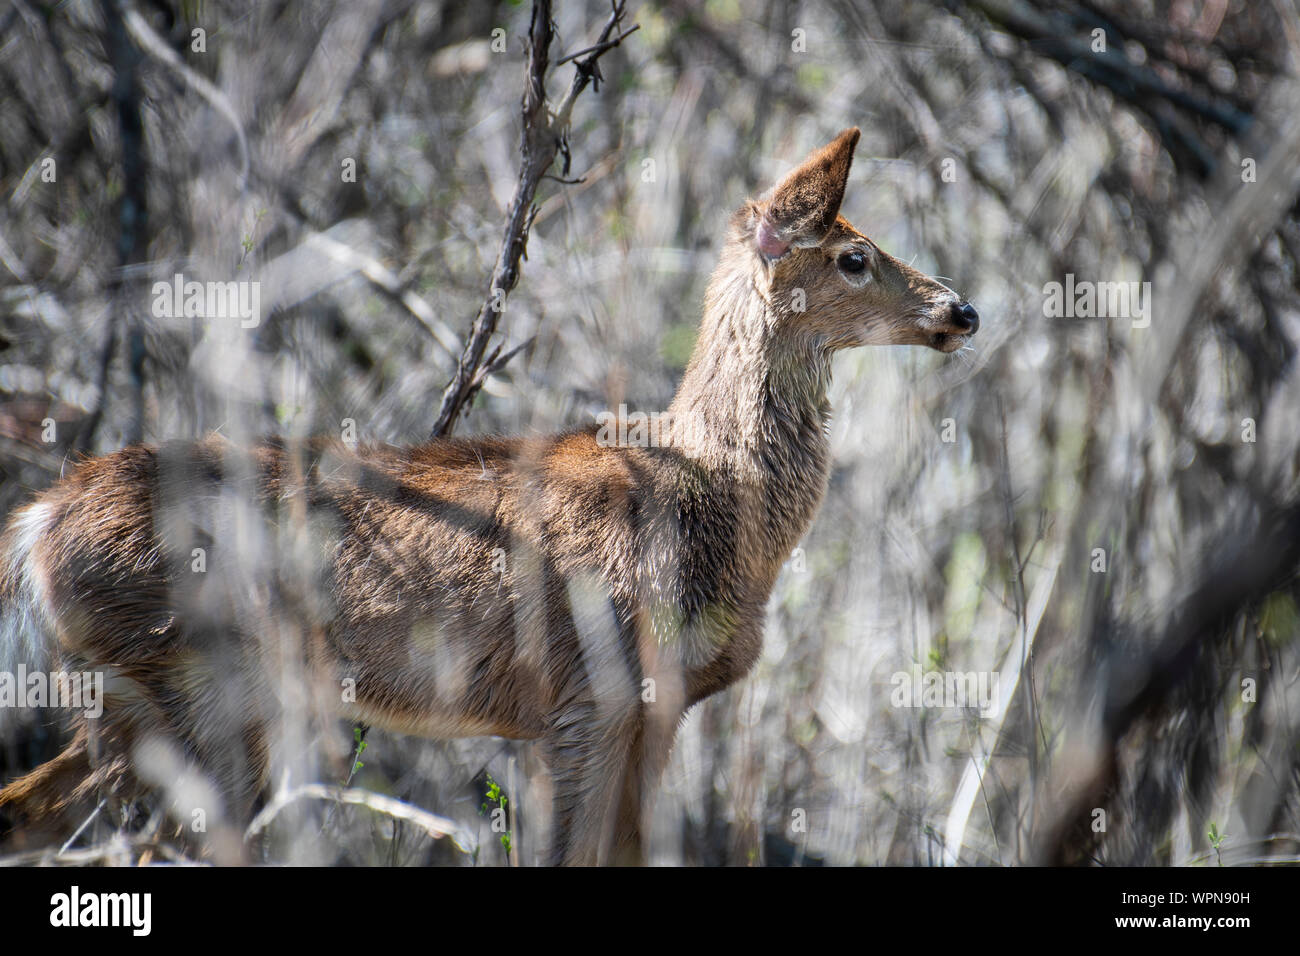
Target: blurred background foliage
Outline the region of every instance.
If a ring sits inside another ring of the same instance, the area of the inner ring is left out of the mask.
[[[579,99],[569,142],[574,183],[544,180],[522,277],[499,326],[505,346],[534,341],[489,381],[458,430],[539,434],[593,421],[605,409],[665,409],[692,349],[703,292],[729,213],[846,125],[864,129],[842,213],[889,252],[949,281],[981,310],[974,354],[867,348],[836,359],[832,431],[835,465],[824,507],[773,594],[765,651],[751,678],[688,715],[656,806],[650,856],[658,864],[1233,864],[1294,859],[1300,854],[1300,666],[1296,597],[1300,189],[1300,15],[1293,0],[708,0],[661,0],[628,8],[640,30],[601,60],[604,83]],[[0,21],[0,511],[49,485],[75,453],[200,434],[337,434],[349,418],[363,440],[423,441],[488,282],[516,178],[529,4],[427,0],[8,2]],[[495,740],[426,742],[373,732],[356,785],[404,799],[476,830],[480,851],[472,857],[368,810],[340,808],[327,833],[282,830],[259,850],[270,861],[506,864],[537,860],[545,785],[531,745]],[[247,332],[153,318],[148,290],[174,275],[261,281],[263,321]],[[1152,321],[1045,318],[1044,286],[1069,274],[1086,281],[1151,281]],[[892,675],[916,671],[997,672],[1000,698],[992,711],[891,706]],[[560,0],[552,58],[587,47],[610,11],[605,0]],[[511,852],[489,827],[488,776],[510,797]],[[6,776],[40,753],[40,739],[2,751]],[[554,67],[551,96],[566,88],[572,64]]]

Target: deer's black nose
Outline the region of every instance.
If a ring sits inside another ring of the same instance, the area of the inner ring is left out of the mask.
[[[979,327],[979,315],[975,308],[968,303],[953,304],[952,311],[952,321],[959,328],[970,334],[975,333]]]

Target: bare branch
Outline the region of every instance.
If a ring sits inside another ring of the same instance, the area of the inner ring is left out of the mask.
[[[107,338],[101,353],[98,379],[99,393],[95,408],[79,441],[82,451],[91,448],[106,403],[111,363],[119,345],[118,321],[127,326],[126,348],[133,398],[133,414],[127,435],[129,444],[143,439],[145,341],[139,317],[133,314],[127,303],[127,279],[124,267],[139,262],[148,243],[148,192],[146,182],[145,132],[138,75],[141,52],[131,41],[130,11],[125,0],[100,0],[107,29],[106,43],[114,71],[112,95],[117,114],[124,188],[119,202],[118,269],[111,282],[111,293],[115,314],[109,320]]]
[[[567,55],[558,60],[556,65],[558,66],[588,54],[599,54],[618,45],[626,38],[639,29],[638,23],[612,39],[591,46]]]
[[[534,203],[537,186],[560,154],[564,156],[563,175],[569,175],[567,135],[574,103],[589,83],[599,83],[598,58],[636,29],[616,33],[625,13],[625,0],[615,2],[597,43],[575,55],[575,75],[563,99],[552,112],[546,102],[545,79],[553,31],[550,0],[534,0],[530,29],[527,83],[522,101],[521,168],[501,246],[485,299],[476,318],[453,379],[444,390],[438,416],[430,437],[449,434],[464,407],[482,384],[481,370],[489,341],[496,329],[507,298],[518,282],[521,257],[525,254],[529,233],[537,208]],[[520,351],[515,347],[505,358]]]
[[[303,244],[310,248],[315,248],[333,260],[361,274],[378,290],[402,306],[423,328],[429,335],[451,354],[455,354],[463,347],[458,336],[436,313],[430,304],[411,289],[394,273],[373,257],[324,233],[310,234]]]
[[[1098,52],[1087,42],[1071,35],[1070,22],[1063,15],[1039,11],[1023,0],[970,0],[969,5],[1002,29],[1030,44],[1035,51],[1052,59],[1107,89],[1147,115],[1176,158],[1187,157],[1198,174],[1204,177],[1213,172],[1215,159],[1210,150],[1198,137],[1188,120],[1176,112],[1175,107],[1194,117],[1206,120],[1240,137],[1249,127],[1253,118],[1234,105],[1174,86],[1152,69],[1129,62],[1120,45],[1115,42]]]
[[[395,799],[360,789],[335,787],[319,784],[309,784],[279,792],[253,820],[245,831],[245,840],[249,840],[264,830],[284,808],[295,802],[305,799],[329,800],[338,803],[361,806],[390,817],[414,824],[436,839],[446,837],[462,852],[470,852],[467,848],[473,841],[471,835],[456,822]]]
[[[250,167],[250,153],[242,123],[235,108],[225,93],[187,65],[153,29],[137,10],[129,6],[124,6],[123,17],[126,28],[141,50],[158,60],[174,71],[230,124],[235,134],[240,154],[240,189],[247,183]]]

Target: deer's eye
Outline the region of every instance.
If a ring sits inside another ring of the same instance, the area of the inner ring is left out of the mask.
[[[847,274],[861,274],[866,268],[867,263],[864,254],[855,251],[841,254],[837,260],[838,267]]]

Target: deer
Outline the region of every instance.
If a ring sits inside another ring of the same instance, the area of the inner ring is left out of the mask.
[[[289,633],[304,682],[332,717],[432,739],[484,735],[536,742],[550,777],[549,864],[603,865],[644,862],[646,821],[679,725],[691,707],[743,679],[760,655],[766,606],[783,565],[808,529],[827,489],[830,460],[828,392],[835,353],[860,346],[906,344],[952,353],[980,328],[977,310],[950,288],[884,252],[839,214],[860,129],[846,129],[732,216],[705,296],[699,337],[656,442],[609,441],[593,424],[546,437],[455,437],[409,446],[267,439],[243,449],[222,436],[131,447],[81,460],[54,485],[12,514],[0,542],[0,669],[61,667],[104,675],[102,715],[77,718],[64,751],[0,789],[0,809],[14,819],[74,822],[99,795],[126,801],[150,790],[134,768],[138,749],[160,738],[213,781],[228,819],[246,820],[267,796],[276,712],[277,634]],[[259,523],[275,559],[227,576],[213,573],[238,550],[222,495],[232,486]],[[191,568],[196,545],[206,549],[206,573]]]

